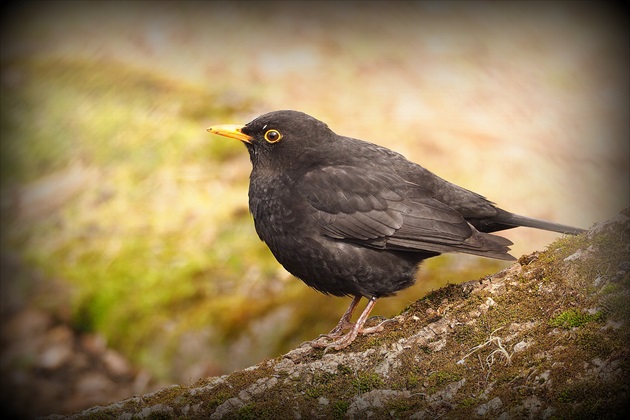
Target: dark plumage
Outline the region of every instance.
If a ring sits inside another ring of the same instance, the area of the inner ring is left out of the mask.
[[[350,344],[359,333],[374,332],[379,328],[364,329],[363,325],[378,298],[391,295],[413,284],[419,261],[447,252],[458,252],[505,260],[515,260],[508,252],[511,241],[489,233],[519,226],[523,226],[570,234],[581,233],[581,229],[516,215],[500,209],[480,195],[448,182],[391,150],[374,144],[336,134],[324,123],[301,112],[284,110],[264,114],[244,126],[212,126],[207,131],[241,140],[247,147],[253,167],[250,178],[249,204],[257,233],[268,246],[278,261],[291,273],[318,291],[338,296],[354,296],[352,303],[337,327],[329,334],[313,342],[314,346],[340,349]],[[341,335],[361,297],[369,298],[368,305],[349,333]]]

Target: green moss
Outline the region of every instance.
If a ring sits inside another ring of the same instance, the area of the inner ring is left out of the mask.
[[[218,389],[220,390],[215,390],[207,397],[206,402],[206,406],[208,410],[212,410],[222,404],[234,395],[226,389],[224,390]]]
[[[341,419],[344,418],[347,411],[350,405],[350,403],[346,401],[337,401],[332,404],[333,417],[337,419]]]
[[[240,408],[236,416],[237,419],[244,420],[255,420],[259,418],[259,413],[257,413],[253,405],[254,404],[247,404]]]
[[[477,336],[478,332],[476,327],[472,325],[463,325],[456,329],[454,337],[455,340],[460,343],[468,343]]]
[[[448,383],[459,381],[461,379],[461,375],[451,372],[441,371],[437,371],[439,372],[435,372],[428,376],[427,380],[430,387],[439,388]]]
[[[317,387],[314,387],[306,389],[305,394],[307,397],[312,398],[319,398],[322,394],[322,389]]]
[[[363,393],[368,392],[374,389],[380,388],[383,384],[382,380],[377,374],[368,372],[359,373],[357,377],[352,382],[352,384],[359,393]]]
[[[577,380],[570,380],[555,394],[556,400],[561,404],[557,407],[558,411],[557,414],[562,418],[588,419],[597,418],[617,418],[619,413],[627,412],[628,396],[628,385],[624,383],[605,381],[601,383],[597,387],[593,387],[589,381]]]
[[[579,347],[593,357],[605,358],[609,356],[615,349],[619,348],[622,344],[616,340],[611,339],[608,335],[602,333],[602,329],[598,327],[592,328],[585,327],[576,332],[575,337],[576,342]]]
[[[421,382],[422,378],[416,375],[416,374],[409,374],[406,380],[406,384],[405,388],[408,389],[412,389],[417,387]]]
[[[340,363],[340,364],[337,365],[337,369],[341,374],[345,375],[349,375],[353,373],[354,372],[352,368],[348,366],[344,365]]]
[[[573,309],[569,309],[561,313],[549,321],[550,325],[554,327],[558,327],[566,329],[569,329],[582,326],[589,322],[596,321],[600,320],[602,316],[599,312],[593,315],[589,314]]]
[[[620,290],[620,286],[619,284],[611,283],[607,283],[600,291],[601,294],[604,295],[612,294]]]
[[[398,414],[401,418],[405,418],[409,416],[402,416],[402,414],[412,414],[414,409],[418,407],[418,400],[414,398],[395,398],[390,400],[385,403],[385,409],[387,413],[391,415],[391,413]],[[391,416],[396,418],[399,416]]]
[[[478,398],[472,397],[465,397],[467,398],[463,398],[460,402],[460,405],[464,407],[468,407],[475,406],[479,404],[479,402]]]

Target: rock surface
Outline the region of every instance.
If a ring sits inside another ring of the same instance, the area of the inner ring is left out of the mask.
[[[383,418],[614,418],[623,416],[628,407],[630,386],[623,379],[630,375],[630,313],[627,303],[630,299],[630,211],[626,210],[610,221],[595,225],[587,234],[559,239],[544,251],[521,257],[517,263],[494,275],[475,281],[445,287],[410,305],[379,333],[360,337],[349,347],[339,352],[316,350],[305,344],[282,356],[225,376],[204,379],[191,386],[174,386],[107,406],[94,407],[68,418],[166,418],[175,417],[220,419],[241,418],[297,419],[322,418],[378,419]],[[52,363],[65,355],[61,349],[43,359],[42,363]]]

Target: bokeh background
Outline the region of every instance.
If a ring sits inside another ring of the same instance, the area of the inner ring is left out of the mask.
[[[318,295],[284,271],[257,238],[247,209],[248,155],[240,143],[206,133],[205,127],[218,123],[246,123],[259,114],[278,109],[299,109],[327,122],[335,132],[388,146],[449,180],[485,195],[503,208],[522,214],[583,227],[611,217],[629,204],[628,23],[613,3],[525,2],[46,2],[2,3],[1,94],[2,410],[31,415],[67,412],[146,392],[171,383],[187,384],[205,376],[223,374],[278,355],[334,327],[350,300]],[[471,280],[505,267],[505,263],[449,254],[425,262],[416,286],[378,304],[374,315],[393,316],[427,292],[448,283]],[[515,242],[515,257],[542,248],[559,235],[518,228],[504,234]]]

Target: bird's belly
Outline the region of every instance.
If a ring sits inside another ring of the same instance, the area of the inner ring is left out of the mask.
[[[265,241],[276,258],[289,272],[320,292],[340,296],[349,295],[371,297],[387,296],[410,286],[414,283],[418,263],[421,259],[416,255],[409,253],[378,250],[318,235],[304,235],[303,233],[286,236],[276,235],[269,241]]]

